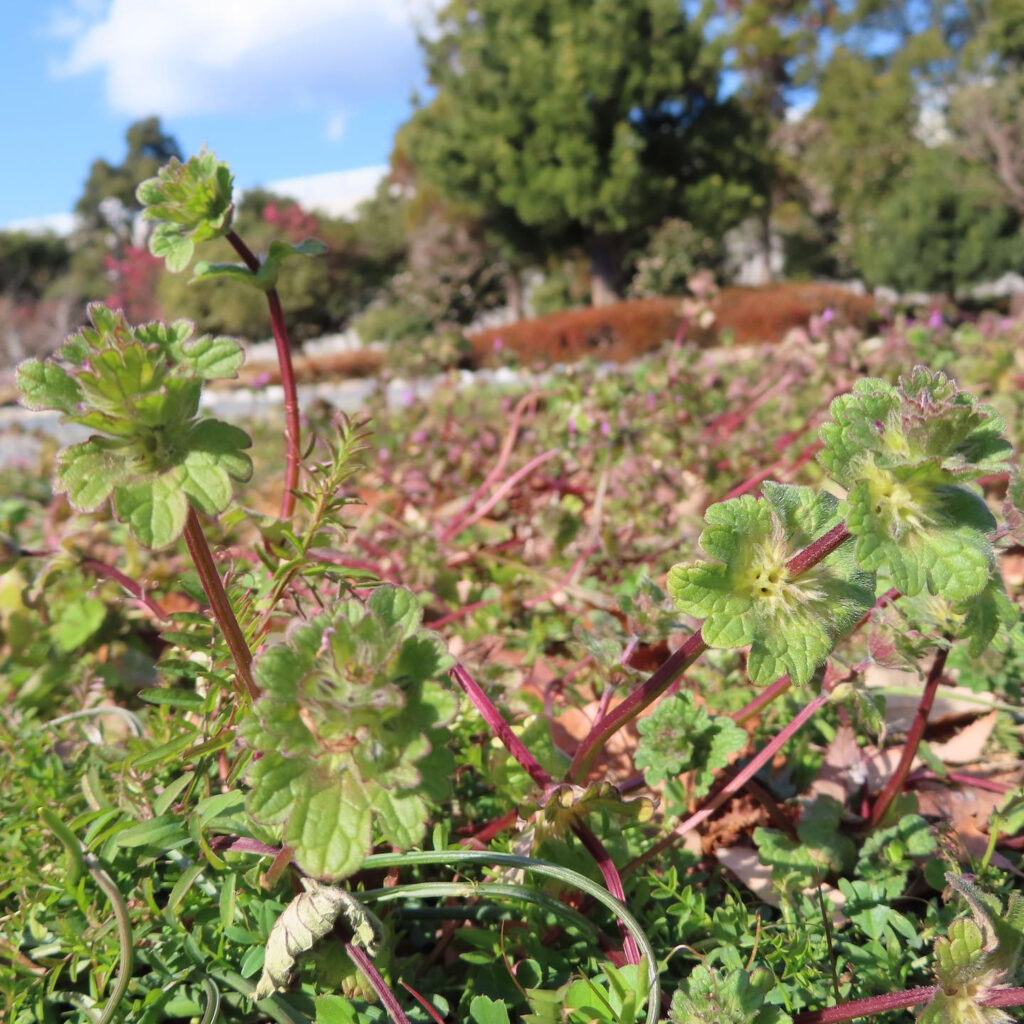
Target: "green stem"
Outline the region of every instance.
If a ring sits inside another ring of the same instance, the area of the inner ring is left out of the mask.
[[[255,702],[259,694],[251,673],[252,656],[226,593],[200,522],[195,509],[190,506],[184,533],[188,548],[215,617],[229,648],[245,690],[251,700]]]
[[[518,855],[494,853],[484,851],[447,850],[443,851],[416,851],[394,854],[373,854],[363,862],[363,869],[417,866],[424,864],[454,865],[463,863],[504,866],[533,872],[550,877],[585,892],[612,912],[625,926],[636,941],[647,963],[650,991],[648,999],[646,1024],[657,1024],[660,1010],[660,985],[656,955],[649,939],[640,924],[627,907],[596,882],[576,872],[552,863]]]
[[[125,994],[132,974],[134,962],[134,951],[130,919],[127,906],[116,884],[97,859],[92,854],[85,854],[84,859],[85,866],[99,886],[111,901],[116,921],[120,950],[120,963],[117,981],[98,1024],[106,1024],[115,1019],[115,1013]]]

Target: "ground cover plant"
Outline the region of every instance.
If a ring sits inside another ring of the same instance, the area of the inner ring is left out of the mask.
[[[239,346],[179,323],[135,325],[101,305],[53,358],[21,365],[22,401],[88,427],[90,438],[56,451],[53,484],[45,466],[4,470],[0,591],[0,730],[5,872],[0,891],[5,1020],[532,1021],[819,1022],[855,1019],[998,1022],[1024,1000],[1016,980],[1024,916],[1017,878],[1022,817],[1019,718],[1024,642],[1019,610],[1021,518],[1013,447],[1021,441],[1019,321],[986,320],[958,328],[901,322],[867,342],[825,315],[772,354],[692,348],[680,330],[664,352],[611,373],[589,364],[514,390],[441,388],[429,399],[376,400],[371,423],[350,421],[325,405],[300,410],[274,274],[282,261],[318,251],[315,242],[281,243],[260,260],[232,230],[230,171],[209,153],[167,166],[138,193],[156,223],[152,251],[182,271],[200,242],[225,237],[244,265],[195,264],[199,279],[237,278],[265,291],[284,384],[283,434],[254,423],[252,433],[202,414],[202,387],[240,369]],[[912,690],[905,722],[884,700]]]

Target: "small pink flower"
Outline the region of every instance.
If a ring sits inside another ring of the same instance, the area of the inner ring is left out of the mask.
[[[944,322],[941,311],[937,309],[932,311],[926,324],[931,328],[936,329],[942,327]]]
[[[600,431],[602,435],[607,438],[611,436],[611,428],[609,423],[607,419],[602,419],[600,426]]]
[[[387,448],[381,447],[378,451],[378,457],[380,461],[387,461],[389,457],[389,452]]]
[[[493,344],[494,351],[498,352],[502,350],[504,346],[503,339],[500,337],[496,337]]]
[[[570,435],[575,435],[577,431],[577,426],[576,421],[574,417],[570,417],[568,421],[567,428]]]
[[[658,398],[656,392],[649,392],[646,397],[646,407],[647,411],[652,412],[656,410],[658,402]]]
[[[821,319],[824,324],[828,324],[835,319],[835,311],[830,305],[822,312]]]
[[[410,439],[413,444],[421,444],[425,442],[429,436],[427,431],[422,429],[416,431],[411,435]]]

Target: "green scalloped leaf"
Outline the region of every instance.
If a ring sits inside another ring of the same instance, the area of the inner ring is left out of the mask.
[[[122,313],[97,304],[89,307],[90,325],[70,337],[50,361],[24,364],[18,378],[30,407],[58,409],[67,421],[78,423],[97,433],[86,442],[65,448],[58,455],[57,482],[75,508],[89,512],[113,495],[116,514],[129,523],[138,539],[148,546],[163,547],[175,541],[183,529],[189,498],[200,511],[216,514],[231,502],[233,480],[247,480],[253,467],[245,450],[251,443],[244,431],[219,421],[198,418],[203,380],[233,376],[244,356],[238,343],[228,338],[193,337],[194,326],[187,321],[131,327]]]
[[[54,409],[70,415],[77,411],[81,396],[80,388],[72,376],[62,368],[51,363],[45,363],[38,360],[28,360],[19,366],[16,375],[16,384],[21,393],[23,403],[27,408],[35,410]]]
[[[693,693],[682,691],[672,697],[661,701],[649,716],[640,720],[638,724],[640,739],[635,759],[636,767],[643,770],[647,784],[653,786],[690,770],[696,773],[693,798],[698,798],[709,791],[715,772],[728,764],[731,755],[743,749],[748,741],[747,732],[726,716],[711,716],[704,706],[697,706]]]
[[[167,547],[179,538],[183,532],[188,511],[188,504],[181,473],[173,471],[151,479],[118,486],[115,492],[115,511],[120,520],[128,523],[141,543],[147,547],[157,549]]]
[[[144,208],[142,214],[144,218],[159,222],[150,240],[150,252],[164,259],[168,269],[174,272],[183,270],[191,259],[196,243],[225,235],[230,229],[232,217],[232,175],[227,164],[217,161],[215,155],[204,151],[184,162],[173,158],[159,170],[157,176],[142,182],[136,190],[136,197]]]
[[[709,507],[704,519],[708,525],[700,537],[701,548],[721,561],[674,566],[668,576],[668,591],[681,611],[704,620],[701,633],[708,646],[726,648],[751,646],[747,668],[753,681],[766,685],[787,672],[796,683],[807,683],[841,638],[874,603],[874,576],[856,566],[850,553],[841,547],[799,577],[792,578],[785,566],[792,557],[838,522],[836,498],[812,490],[765,482],[762,503],[748,495]]]
[[[749,974],[741,969],[721,973],[702,964],[696,964],[683,984],[673,995],[668,1017],[672,1024],[787,1024],[793,1019],[780,1007],[765,1004],[765,998],[775,986],[774,976],[766,969],[760,968]]]
[[[248,812],[268,825],[278,825],[304,871],[322,878],[340,879],[356,871],[374,842],[373,829],[398,848],[412,846],[421,840],[431,807],[447,795],[454,766],[443,728],[458,708],[453,695],[436,681],[452,663],[439,637],[420,628],[421,609],[413,594],[396,588],[379,587],[365,604],[354,600],[339,602],[332,610],[293,630],[286,643],[264,650],[254,661],[254,675],[261,692],[252,718],[242,725],[243,736],[264,755],[255,761],[249,775]]]
[[[834,478],[849,489],[847,526],[857,539],[855,551],[859,562],[867,571],[888,571],[898,589],[911,596],[925,590],[953,601],[964,601],[986,588],[993,559],[987,535],[997,524],[980,496],[969,485],[981,476],[1006,469],[1011,448],[1004,435],[1005,425],[996,412],[962,391],[946,376],[918,366],[895,386],[873,379],[858,381],[851,394],[837,398],[831,406],[831,421],[820,430],[824,447],[819,459]]]

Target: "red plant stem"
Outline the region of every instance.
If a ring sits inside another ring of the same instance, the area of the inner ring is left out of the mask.
[[[527,404],[533,402],[549,393],[534,390],[528,393],[521,398],[514,408],[510,425],[497,461],[484,480],[441,535],[441,540],[447,540],[461,532],[463,520],[470,514],[476,504],[500,475],[512,451],[518,432],[521,419]]]
[[[485,849],[485,844],[493,838],[514,825],[519,814],[515,809],[498,818],[493,820],[473,834],[460,841],[464,845],[475,845]]]
[[[736,724],[742,724],[759,713],[764,708],[788,690],[792,684],[788,674],[782,676],[760,693],[753,699],[740,709],[730,714],[730,716]]]
[[[930,1001],[935,994],[936,986],[928,986],[892,993],[887,993],[858,1000],[821,1010],[807,1011],[794,1015],[794,1024],[835,1024],[889,1011],[905,1008]]]
[[[84,558],[79,564],[84,568],[98,575],[116,582],[125,590],[133,596],[135,600],[155,617],[164,621],[168,620],[169,616],[155,600],[147,595],[143,587],[118,569],[94,558]]]
[[[403,980],[399,980],[402,987],[416,999],[436,1024],[445,1024],[444,1020],[435,1007],[430,1004],[419,992]]]
[[[463,605],[440,617],[424,624],[424,628],[436,630],[462,618],[483,607],[498,604],[499,598],[482,600]]]
[[[788,460],[780,458],[766,468],[735,487],[719,500],[728,500],[742,495],[751,491],[764,481],[774,475]],[[789,468],[790,475],[797,469],[812,458],[823,446],[822,441],[814,441],[803,448]]]
[[[508,478],[492,495],[486,502],[465,518],[461,518],[444,530],[440,539],[444,541],[448,541],[484,516],[523,479],[539,466],[560,454],[560,449],[550,449],[532,459]]]
[[[600,717],[577,748],[565,777],[567,781],[574,781],[585,776],[594,757],[607,739],[658,698],[707,648],[699,631],[690,636],[650,677],[607,714]]]
[[[493,732],[539,787],[543,790],[552,784],[552,778],[535,759],[479,685],[461,663],[457,663],[450,673],[451,677],[465,692]]]
[[[600,840],[587,825],[580,821],[575,821],[572,826],[573,831],[596,862],[609,892],[624,904],[626,900],[621,878],[613,860]],[[620,921],[620,929],[623,935],[623,953],[628,963],[638,965],[641,961],[640,951],[635,939]]]
[[[1001,794],[1012,792],[1012,787],[975,774],[950,772],[941,777],[935,772],[925,769],[919,769],[907,777],[907,782],[926,781],[945,781]]]
[[[598,750],[608,738],[651,704],[708,648],[699,631],[691,636],[642,684],[606,715],[599,718],[577,749],[566,775],[567,782],[584,777]],[[845,522],[841,522],[787,562],[786,568],[789,575],[795,578],[827,557],[851,536]]]
[[[291,346],[278,293],[274,288],[266,290],[266,295],[279,366],[284,399],[286,455],[285,487],[281,505],[281,519],[289,519],[293,513],[295,506],[294,491],[298,484],[301,461],[301,433],[297,389],[291,354]],[[233,229],[225,236],[250,270],[257,273],[260,268],[260,261]]]
[[[252,656],[226,593],[197,514],[190,506],[184,531],[186,543],[215,617],[228,645],[244,688],[250,699],[255,701],[259,694],[251,673]]]
[[[877,826],[904,785],[926,727],[928,719],[943,672],[949,650],[947,646],[937,651],[926,681],[924,690],[906,739],[900,759],[895,770],[872,807],[871,822],[872,826]]]
[[[937,986],[929,986],[891,993],[887,993],[849,1002],[822,1010],[806,1011],[793,1016],[793,1024],[836,1024],[928,1002],[935,996]],[[978,1001],[979,1005],[990,1007],[1008,1007],[1024,1005],[1024,988],[993,990]]]
[[[369,955],[360,947],[353,943],[346,943],[344,948],[346,952],[366,978],[383,1005],[392,1021],[396,1024],[409,1024],[408,1018],[402,1009],[395,995],[378,971]]]
[[[116,568],[98,559],[86,557],[79,562],[80,567],[102,577],[116,582],[157,619],[168,621],[170,616],[154,599],[147,595],[144,588],[138,583]],[[18,549],[17,554],[21,557],[47,557],[54,552],[46,550],[32,550]]]
[[[719,791],[700,809],[692,814],[673,830],[672,836],[677,838],[686,834],[713,814],[724,802],[741,789],[765,765],[772,759],[777,751],[829,700],[829,694],[823,691],[801,709],[793,719]]]

